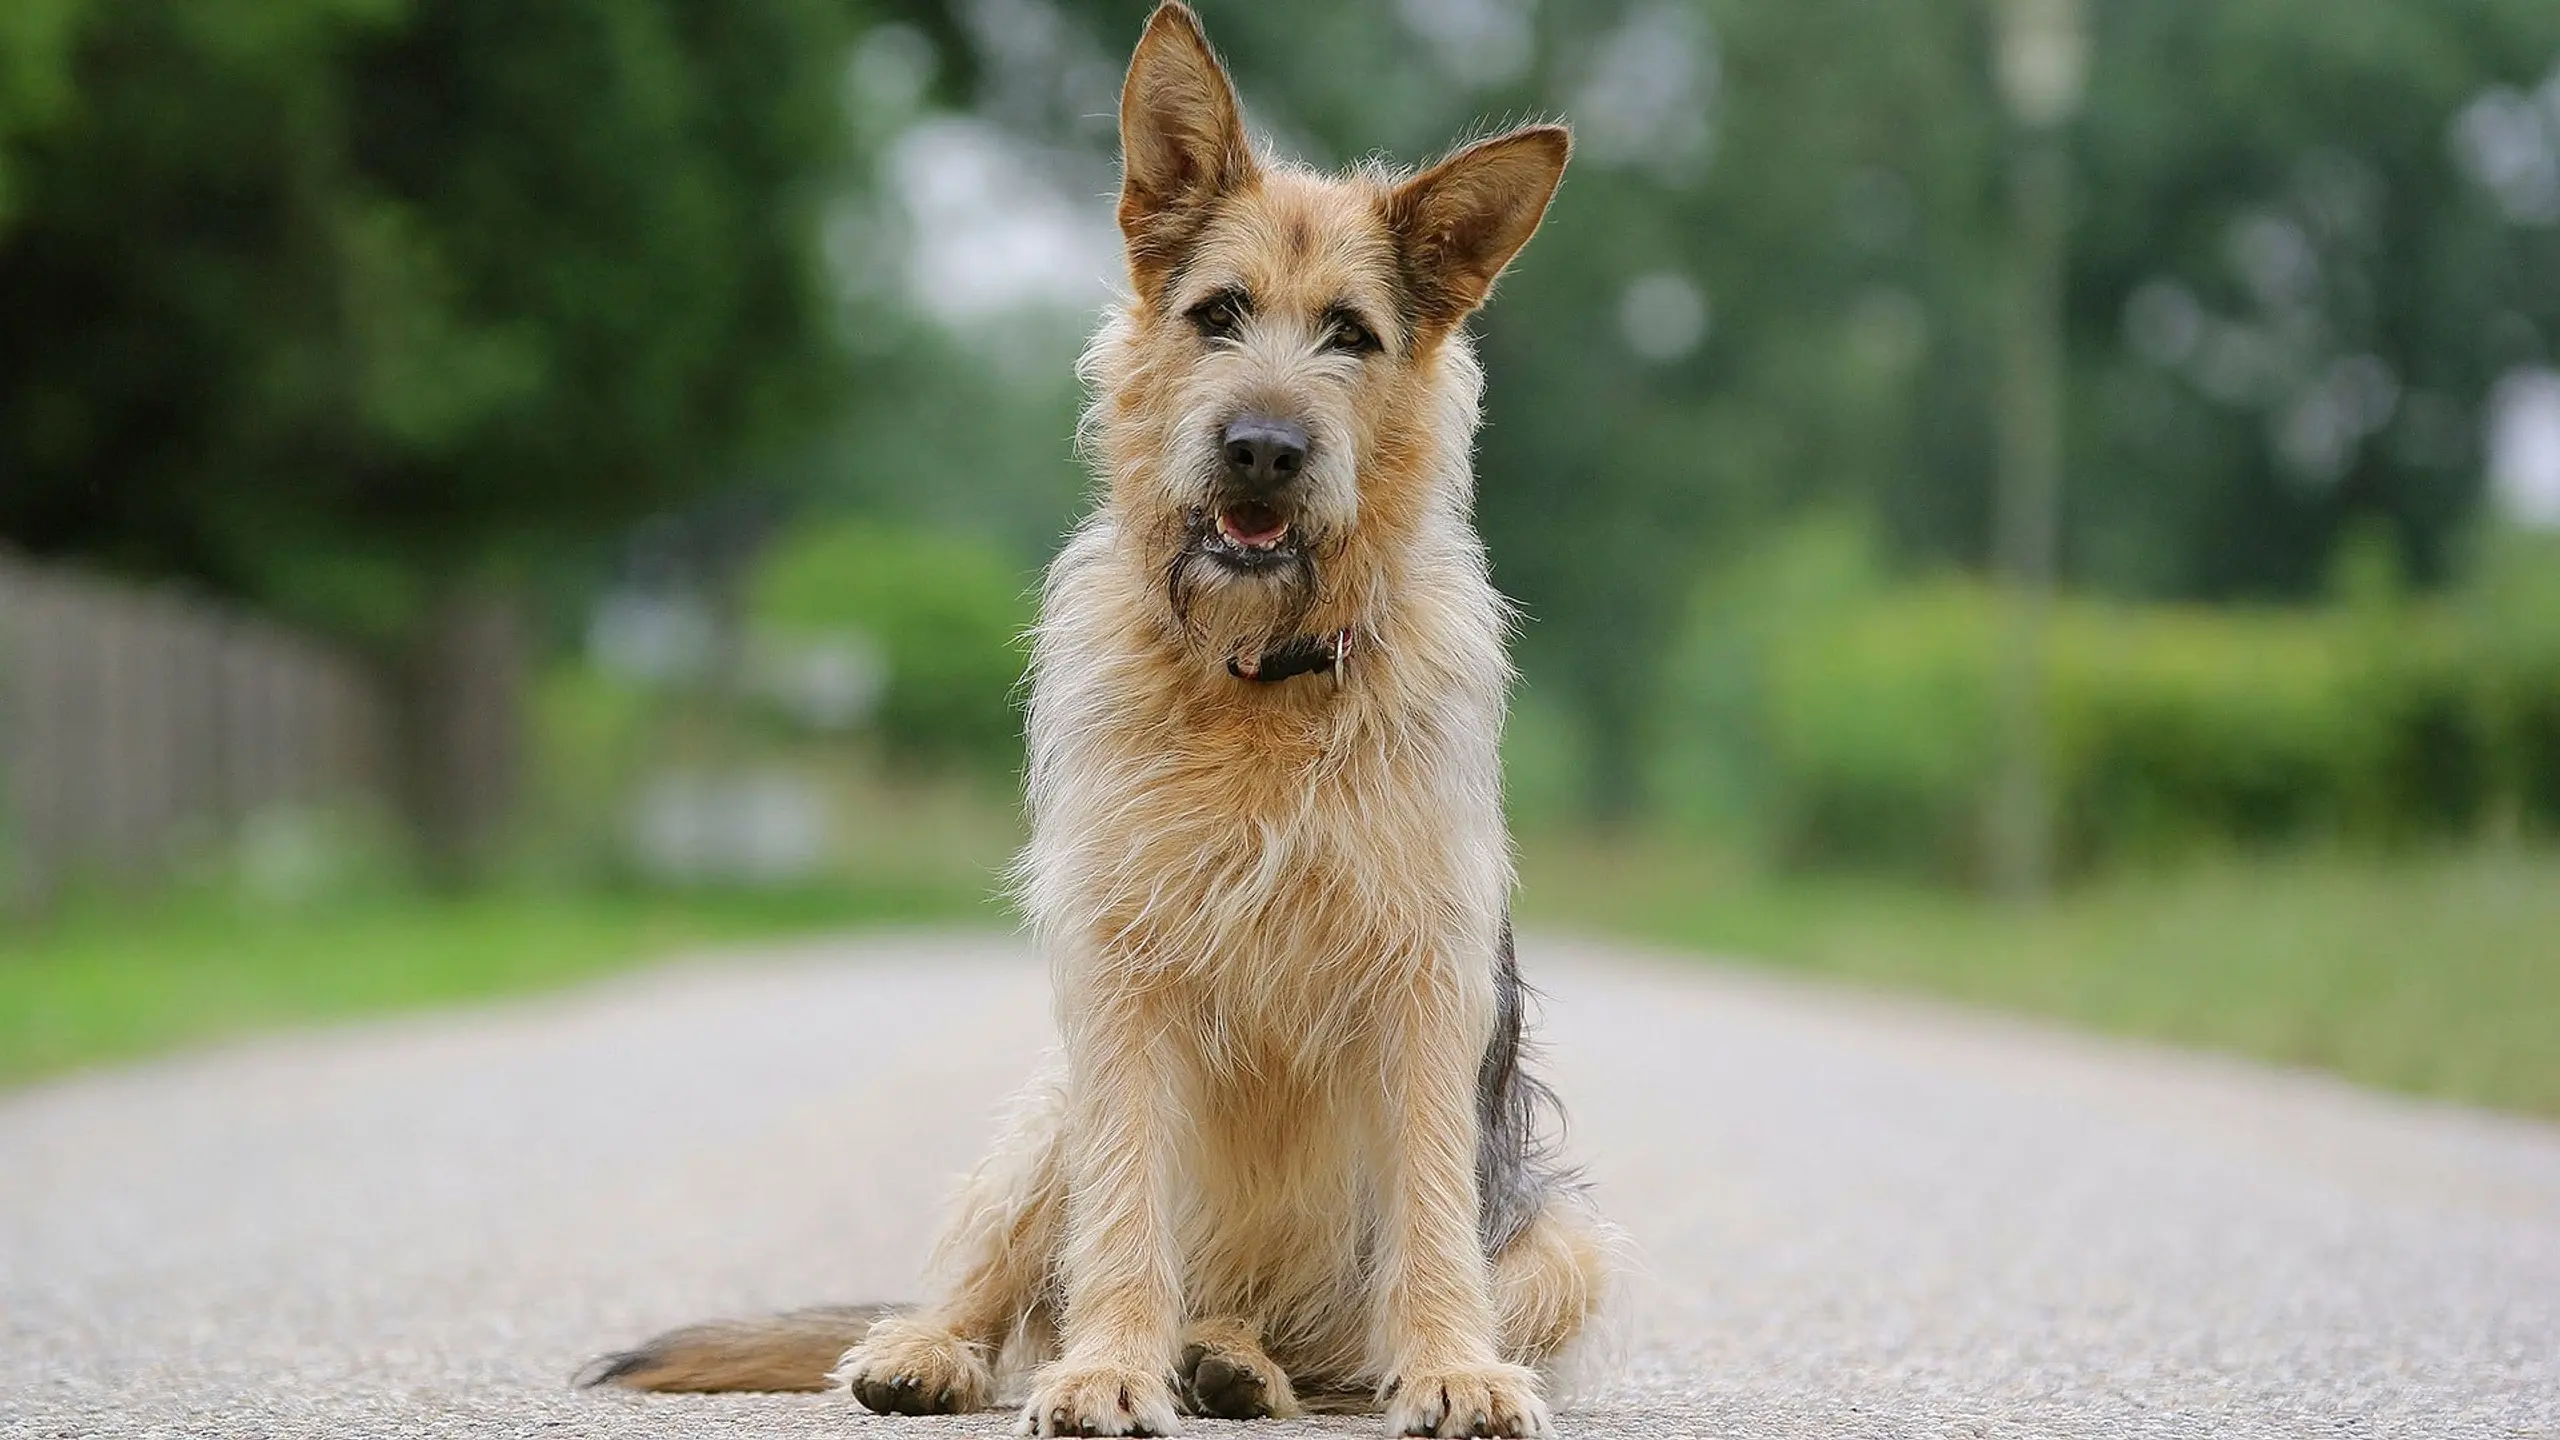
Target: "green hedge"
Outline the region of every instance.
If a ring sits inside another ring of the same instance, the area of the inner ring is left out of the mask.
[[[2481,581],[2459,595],[2413,603],[2384,592],[2321,609],[2277,610],[2061,602],[2053,612],[2046,689],[2058,823],[2065,859],[2083,866],[2213,844],[2266,845],[2340,839],[2390,844],[2520,825],[2560,831],[2560,569],[2549,549],[2502,537],[2480,561]],[[2000,687],[2014,632],[2000,596],[1981,582],[1954,578],[1890,585],[1876,578],[1853,531],[1817,530],[1798,535],[1708,588],[1677,661],[1661,743],[1663,796],[1677,815],[1716,829],[1746,828],[1774,855],[1796,864],[1878,866],[1966,879],[1980,873],[1988,796],[2001,759]]]
[[[1033,573],[1016,567],[996,545],[971,536],[850,521],[797,531],[764,560],[754,580],[749,610],[757,627],[772,633],[819,637],[850,630],[876,645],[887,666],[886,689],[873,722],[881,739],[894,753],[913,758],[1003,767],[1019,763],[1021,718],[1014,695],[1028,660],[1021,640],[1033,617]]]

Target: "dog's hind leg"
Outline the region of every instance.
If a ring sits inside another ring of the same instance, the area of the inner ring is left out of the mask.
[[[995,1399],[995,1364],[1008,1342],[1019,1338],[1043,1346],[1054,1305],[1049,1282],[1064,1216],[1065,1196],[1058,1153],[1060,1108],[1054,1080],[1045,1078],[1026,1092],[997,1150],[973,1173],[963,1190],[957,1218],[938,1249],[934,1268],[950,1277],[949,1290],[933,1303],[877,1321],[860,1343],[844,1353],[833,1375],[874,1411],[904,1414],[955,1413],[985,1408]]]
[[[1302,1412],[1287,1375],[1262,1347],[1256,1328],[1240,1318],[1196,1322],[1185,1331],[1177,1369],[1183,1403],[1189,1413],[1212,1418],[1239,1420],[1294,1417]]]
[[[1493,1257],[1492,1289],[1503,1359],[1546,1370],[1572,1347],[1603,1303],[1613,1260],[1614,1232],[1577,1194],[1553,1191],[1533,1218]]]

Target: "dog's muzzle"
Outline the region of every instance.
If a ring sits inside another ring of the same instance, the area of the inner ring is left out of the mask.
[[[1250,413],[1230,421],[1219,434],[1219,452],[1223,473],[1219,497],[1201,518],[1207,523],[1195,527],[1204,551],[1236,568],[1261,569],[1296,556],[1299,547],[1290,512],[1290,498],[1306,471],[1312,445],[1306,428],[1298,422]]]

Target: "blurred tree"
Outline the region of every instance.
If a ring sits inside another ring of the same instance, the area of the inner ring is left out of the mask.
[[[1590,811],[1606,822],[1636,813],[1673,631],[1699,568],[1738,558],[1781,512],[1844,498],[1879,504],[1913,473],[1941,464],[1988,469],[1987,357],[1995,133],[1971,7],[1803,0],[1790,6],[1629,4],[1550,18],[1536,97],[1576,121],[1584,143],[1553,221],[1484,323],[1494,393],[1482,467],[1483,516],[1502,577],[1539,619],[1526,651],[1532,681],[1561,681],[1583,718]],[[1666,325],[1663,312],[1685,298],[1696,318],[1686,329]],[[1958,391],[1960,404],[1928,396],[1932,384]]]
[[[2340,539],[2368,520],[2387,527],[2410,574],[2431,585],[2445,579],[2480,496],[2479,420],[2487,393],[2511,366],[2549,360],[2560,329],[2560,12],[2541,0],[2372,0],[2312,5],[2283,0],[2187,0],[2101,6],[2073,272],[2080,408],[2072,508],[2075,568],[2121,587],[2184,595],[2302,595],[2316,590]],[[2550,213],[2534,214],[2492,184],[2503,165],[2532,164],[2537,145],[2550,181]]]
[[[75,22],[85,0],[17,0],[0,11],[0,227],[4,227],[15,206],[11,152],[19,138],[42,128],[61,114],[69,97],[69,48]]]
[[[483,602],[556,541],[607,528],[776,462],[845,395],[816,256],[819,209],[838,185],[847,134],[837,89],[851,19],[849,1],[479,0],[90,0],[47,29],[13,4],[4,33],[69,38],[70,101],[47,100],[42,54],[12,43],[0,83],[0,124],[59,111],[9,146],[16,221],[1,237],[0,532],[31,548],[201,579],[411,658],[416,693],[418,809],[434,851],[457,861],[486,833],[493,813],[504,769],[456,762],[491,746],[436,719],[508,706],[511,626]]]

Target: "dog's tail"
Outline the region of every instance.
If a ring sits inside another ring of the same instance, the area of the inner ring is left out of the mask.
[[[638,1390],[682,1392],[810,1392],[833,1388],[829,1376],[844,1353],[865,1338],[875,1321],[899,1308],[887,1305],[809,1307],[762,1319],[712,1321],[669,1331],[636,1348],[599,1357],[580,1370],[573,1382],[582,1388],[609,1384]]]

